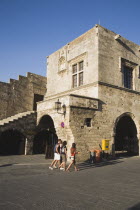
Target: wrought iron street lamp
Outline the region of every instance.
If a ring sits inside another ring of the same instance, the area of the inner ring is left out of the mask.
[[[66,113],[66,105],[65,104],[61,105],[63,104],[59,101],[59,98],[57,102],[55,102],[55,110],[56,110],[58,114],[62,114],[65,115]],[[62,111],[62,112],[59,111],[63,110]]]

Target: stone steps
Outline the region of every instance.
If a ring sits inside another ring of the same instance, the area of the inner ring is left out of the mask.
[[[20,113],[13,116],[7,118],[0,121],[0,126],[2,126],[9,123],[20,119],[27,116],[33,114],[31,113],[35,113],[35,111],[29,111],[21,113]]]

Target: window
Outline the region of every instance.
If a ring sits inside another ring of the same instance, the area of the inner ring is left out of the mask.
[[[79,74],[79,86],[83,85],[83,72],[82,72],[80,73]]]
[[[77,64],[76,64],[74,65],[73,66],[73,73],[77,73]]]
[[[83,69],[83,61],[79,62],[79,71],[82,71]]]
[[[91,118],[86,118],[84,122],[84,125],[88,127],[91,127]]]
[[[72,86],[73,88],[76,87],[83,85],[83,63],[85,62],[82,61],[78,63],[77,63],[72,66]]]
[[[131,89],[132,89],[133,85],[132,80],[133,82],[133,69],[130,67],[125,66],[123,67],[124,81],[124,87]]]
[[[122,58],[120,58],[120,64],[121,64],[120,66],[123,78],[122,76],[123,87],[124,86],[126,88],[132,89],[135,88],[135,82],[134,84],[135,78],[135,74],[138,69],[138,64],[135,63],[129,60]]]
[[[77,74],[76,74],[74,75],[73,76],[73,87],[77,87]]]
[[[36,111],[37,109],[37,102],[42,101],[44,97],[43,95],[35,94],[34,95],[33,106],[33,110]]]

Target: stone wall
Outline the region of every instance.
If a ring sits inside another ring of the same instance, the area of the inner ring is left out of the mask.
[[[48,61],[48,91],[43,102],[38,103],[38,121],[43,115],[47,114],[51,116],[54,121],[55,126],[58,137],[68,141],[68,148],[70,148],[72,142],[76,142],[77,148],[81,153],[78,155],[78,159],[83,160],[87,160],[89,157],[89,149],[99,149],[103,139],[110,139],[111,147],[114,143],[115,127],[118,119],[125,113],[132,118],[137,128],[137,138],[140,138],[139,134],[140,116],[139,118],[140,96],[140,81],[139,77],[140,55],[139,46],[132,42],[124,38],[119,36],[115,33],[104,28],[98,25],[97,24],[94,28],[84,34],[49,56]],[[76,88],[72,88],[72,65],[82,60],[84,60],[84,84],[81,86]],[[133,66],[133,90],[124,87],[123,81],[122,60],[124,59]],[[59,99],[64,104],[66,105],[66,115],[59,115],[54,108],[54,104]],[[88,101],[85,97],[92,97],[91,102],[94,98],[98,99],[98,108],[87,107]],[[84,124],[86,118],[91,118],[91,126],[89,127]],[[71,94],[77,94],[80,99],[75,99],[71,100]],[[61,127],[61,122],[64,122],[64,128]]]
[[[115,125],[117,118],[119,118],[122,114],[126,113],[130,114],[131,117],[134,121],[136,125],[137,129],[138,138],[139,138],[139,134],[140,130],[139,131],[140,120],[139,116],[140,98],[140,94],[139,92],[129,91],[131,90],[126,91],[125,89],[117,88],[112,86],[108,86],[108,85],[103,84],[99,86],[99,92],[100,96],[104,102],[102,107],[102,111],[100,114],[100,116],[96,116],[101,119],[102,119],[101,130],[100,134],[102,137],[111,139],[113,144],[114,139],[115,129]]]
[[[89,155],[89,149],[93,148],[96,149],[100,149],[100,145],[102,145],[102,139],[110,139],[110,148],[111,150],[114,143],[114,139],[117,119],[118,120],[122,115],[126,114],[131,117],[135,124],[137,129],[137,138],[140,139],[140,120],[139,116],[140,98],[140,92],[127,91],[120,88],[115,87],[103,84],[99,86],[99,93],[101,100],[99,100],[99,110],[92,110],[77,108],[72,108],[70,112],[70,127],[73,134],[74,140],[77,144],[77,148],[82,153],[78,155],[78,159],[83,160],[88,159]],[[92,118],[92,124],[90,128],[84,125],[84,118]]]
[[[82,90],[82,95],[86,95],[87,93],[92,95],[92,97],[97,97],[97,89],[94,90],[89,92],[87,90],[89,85],[94,83],[94,82],[98,81],[98,28],[95,27],[90,30],[76,39],[66,45],[60,49],[49,56],[48,55],[47,62],[47,79],[48,77],[47,89],[46,98],[50,96],[55,95],[60,93],[64,93],[68,91],[74,92],[74,94],[78,94],[80,95]],[[79,62],[84,60],[84,78],[83,85],[80,87],[72,88],[72,65]],[[92,84],[92,90],[93,88],[94,84],[93,86]]]
[[[56,102],[58,98],[51,97],[53,98],[38,103],[37,116],[38,122],[39,124],[40,119],[45,115],[49,115],[53,120],[57,136],[64,141],[67,141],[68,153],[70,156],[70,148],[73,142],[77,143],[78,150],[81,152],[78,156],[80,160],[84,160],[89,158],[89,149],[94,146],[98,148],[99,146],[99,139],[100,137],[98,132],[94,133],[97,128],[93,126],[94,122],[94,118],[96,114],[101,108],[101,102],[100,102],[96,99],[79,95],[75,95],[71,94],[59,98],[59,101],[66,106],[66,113],[65,115],[61,114],[64,110],[60,110],[58,114],[56,110],[55,109],[55,102]],[[84,126],[84,120],[87,118],[92,118],[92,125],[90,128],[86,126]],[[65,126],[62,126],[62,122],[63,124]]]
[[[140,56],[140,46],[122,37],[118,38],[120,39],[115,39],[115,38],[117,34],[100,26],[98,27],[99,33],[98,35],[99,39],[99,62],[98,60],[99,66],[99,81],[105,82],[106,83],[115,85],[120,87],[124,87],[123,80],[123,73],[121,67],[121,59],[123,58],[127,60],[128,62],[132,62],[136,64],[136,65],[133,70],[133,89],[139,91],[140,91],[140,80],[139,76]]]
[[[9,98],[9,94],[10,84],[2,82],[0,82],[0,120],[6,118],[8,110]]]
[[[33,110],[34,100],[34,94],[43,95],[45,95],[46,91],[46,88],[47,78],[42,76],[31,73],[27,73],[27,77],[21,76],[20,75],[18,80],[16,80],[10,79],[10,82],[8,83],[4,83],[0,82],[0,120],[14,115],[18,113],[29,111]]]
[[[36,112],[28,114],[26,116],[20,117],[19,118],[15,120],[13,118],[13,121],[9,121],[9,123],[5,123],[4,125],[0,125],[0,141],[2,140],[1,138],[1,134],[6,131],[11,130],[17,131],[24,135],[26,139],[25,150],[25,154],[32,154],[33,152],[33,140],[35,135],[37,131],[36,130]]]

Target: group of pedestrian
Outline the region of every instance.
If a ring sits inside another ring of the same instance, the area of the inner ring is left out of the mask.
[[[74,166],[75,171],[78,171],[79,170],[76,165],[75,156],[75,155],[79,153],[79,152],[76,151],[76,144],[74,143],[72,143],[72,146],[70,150],[70,159],[71,161],[67,168],[66,167],[66,163],[68,158],[67,147],[67,142],[65,141],[61,142],[63,141],[60,139],[59,139],[57,144],[55,145],[54,150],[54,159],[50,166],[49,165],[49,169],[53,170],[55,167],[55,169],[57,168],[64,171],[69,171],[69,170],[73,164]]]

